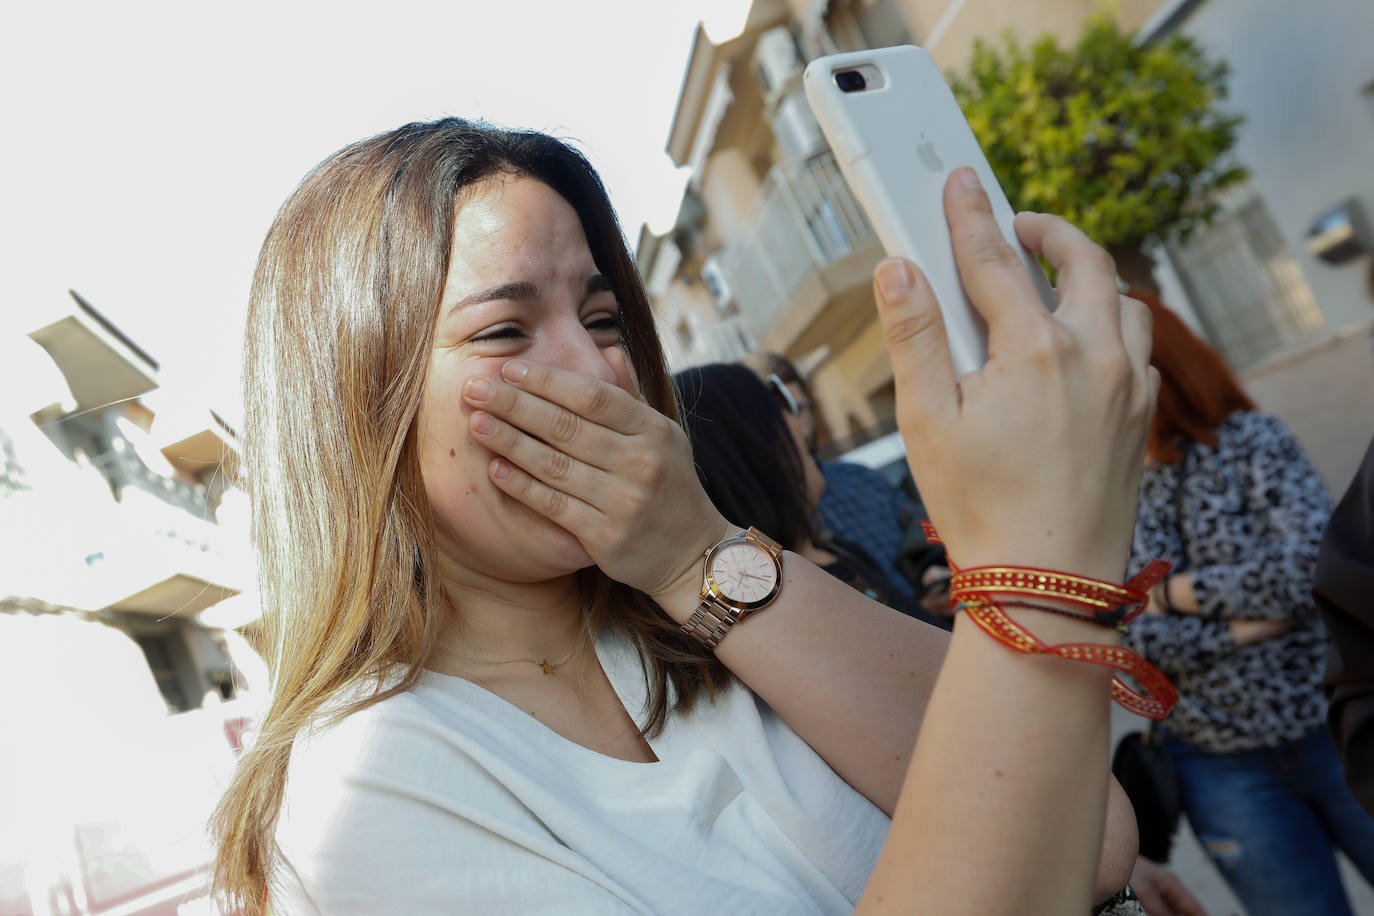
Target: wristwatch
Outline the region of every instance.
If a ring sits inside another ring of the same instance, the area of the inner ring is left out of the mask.
[[[713,650],[733,626],[770,604],[780,592],[782,581],[782,547],[753,526],[747,530],[726,538],[706,551],[700,604],[681,630]]]

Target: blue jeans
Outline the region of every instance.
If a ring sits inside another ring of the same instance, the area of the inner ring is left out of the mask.
[[[1266,749],[1229,753],[1214,753],[1175,741],[1164,742],[1178,773],[1184,810],[1199,841],[1251,916],[1348,916],[1352,911],[1339,877],[1334,848],[1343,851],[1369,882],[1374,883],[1374,820],[1357,804],[1344,782],[1340,762],[1326,730],[1318,730],[1303,738]]]

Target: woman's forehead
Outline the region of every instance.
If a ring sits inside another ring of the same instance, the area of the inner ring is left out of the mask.
[[[455,204],[454,236],[449,269],[449,284],[520,280],[535,282],[553,280],[568,274],[586,274],[596,269],[576,211],[562,196],[541,181],[525,176],[503,176],[480,181],[460,195]],[[538,276],[514,276],[518,273]]]

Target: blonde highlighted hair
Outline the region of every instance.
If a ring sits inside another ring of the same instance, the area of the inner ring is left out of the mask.
[[[258,640],[272,673],[272,695],[253,746],[245,753],[211,823],[218,844],[214,891],[225,905],[252,914],[262,913],[276,856],[273,837],[295,735],[306,726],[330,722],[412,686],[436,648],[444,615],[457,612],[435,576],[437,547],[416,451],[414,426],[450,251],[455,207],[464,188],[489,177],[520,174],[542,181],[566,199],[577,212],[597,267],[612,283],[623,315],[624,343],[650,405],[676,418],[674,393],[644,291],[599,177],[580,153],[548,135],[447,118],[409,125],[344,148],[313,170],[281,208],[263,244],[252,287],[245,352],[245,463],[264,611]],[[623,630],[639,648],[650,697],[644,717],[647,735],[661,729],[670,709],[684,710],[727,685],[730,676],[714,657],[686,639],[651,600],[592,569],[581,575],[592,633],[608,625]]]

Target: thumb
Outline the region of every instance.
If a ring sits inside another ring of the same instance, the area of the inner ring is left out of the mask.
[[[954,417],[958,410],[958,392],[943,318],[932,290],[922,272],[906,259],[893,257],[883,260],[874,271],[874,289],[878,310],[893,368],[899,418],[924,424]]]

